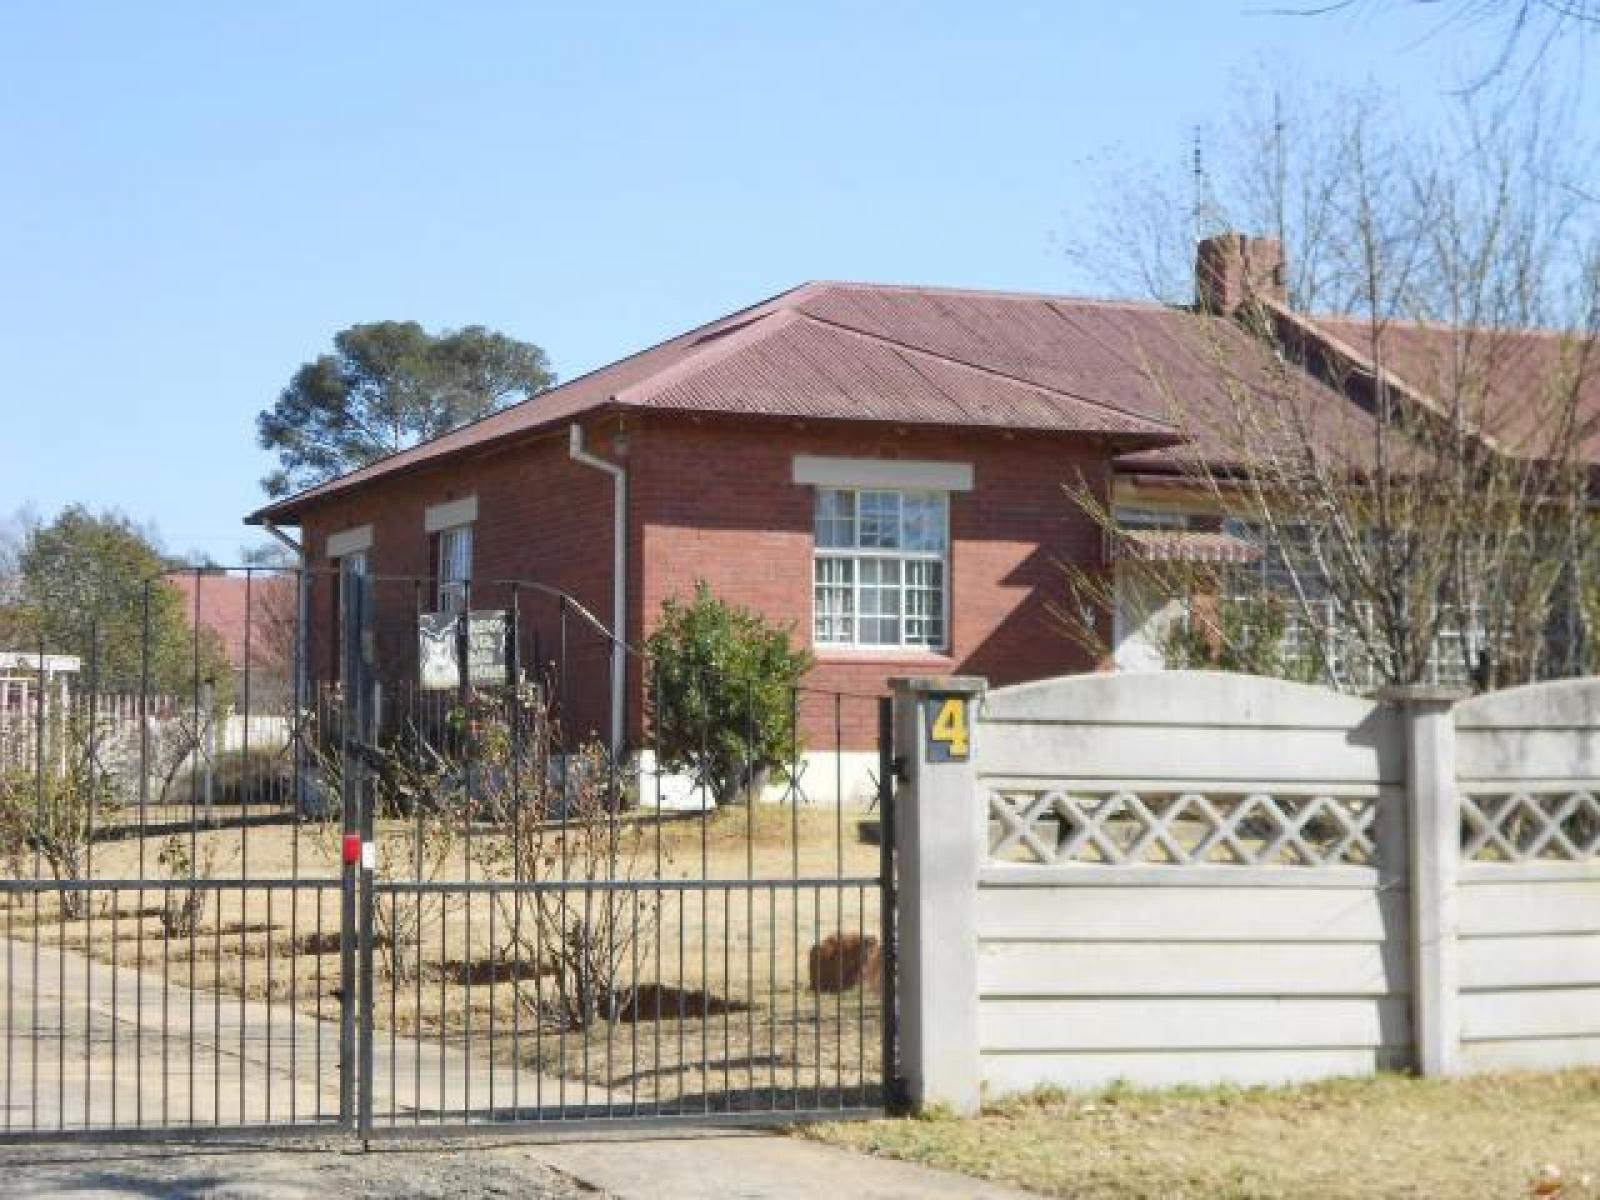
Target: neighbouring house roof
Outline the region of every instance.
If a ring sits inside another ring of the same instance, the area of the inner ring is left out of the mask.
[[[307,505],[359,485],[554,426],[605,409],[1095,434],[1126,451],[1173,445],[1180,437],[1168,418],[1173,393],[1215,404],[1222,401],[1211,349],[1220,348],[1234,373],[1250,387],[1263,384],[1274,367],[1271,351],[1230,320],[1203,317],[1207,346],[1196,345],[1194,313],[1160,305],[939,288],[822,282],[806,284],[743,311],[729,315],[459,429],[259,510],[250,520],[294,521]]]
[[[1292,385],[1274,388],[1266,405],[1295,405],[1305,433],[1289,435],[1356,463],[1368,461],[1377,427],[1372,411],[1343,388],[1354,378],[1386,378],[1397,393],[1443,414],[1459,403],[1463,422],[1503,452],[1533,456],[1551,452],[1554,427],[1575,400],[1576,448],[1590,464],[1600,465],[1600,349],[1592,339],[1533,329],[1480,329],[1406,320],[1370,321],[1359,317],[1301,314],[1275,301],[1260,301],[1274,323],[1274,336],[1292,348],[1282,369],[1293,371]],[[1236,388],[1220,407],[1209,402],[1220,390],[1188,397],[1179,420],[1191,437],[1172,446],[1119,455],[1117,466],[1124,475],[1153,480],[1204,462],[1210,471],[1249,470],[1238,449],[1245,443],[1257,447],[1273,430],[1288,431],[1291,423],[1278,417],[1242,422],[1226,410],[1244,394]],[[1220,377],[1233,370],[1214,346],[1205,351]],[[1320,364],[1315,371],[1287,365],[1292,361]]]
[[[1259,561],[1262,556],[1262,548],[1251,542],[1223,532],[1187,530],[1124,529],[1118,531],[1112,545],[1112,558],[1120,560],[1208,563],[1213,564],[1246,564]]]
[[[246,576],[202,571],[183,571],[166,576],[167,583],[180,595],[182,615],[193,625],[216,634],[229,662],[237,670],[281,668],[287,665],[286,651],[292,636],[297,585],[293,574],[253,571]]]
[[[1342,316],[1315,315],[1296,318],[1368,369],[1379,365],[1439,407],[1460,400],[1470,421],[1511,451],[1545,449],[1549,433],[1548,424],[1572,402],[1579,425],[1577,445],[1587,460],[1600,464],[1600,349],[1588,336],[1573,336],[1550,330],[1458,327],[1438,323],[1401,320],[1372,321]]]

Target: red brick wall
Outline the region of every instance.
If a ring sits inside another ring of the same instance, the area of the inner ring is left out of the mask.
[[[702,577],[724,598],[793,625],[800,640],[810,646],[813,489],[791,483],[794,454],[948,460],[973,464],[974,490],[950,496],[949,650],[944,654],[820,649],[802,706],[805,740],[812,749],[832,749],[836,723],[846,749],[871,749],[876,733],[876,699],[895,675],[964,673],[986,676],[994,686],[1092,668],[1096,665],[1052,625],[1044,603],[1063,594],[1057,561],[1100,562],[1101,538],[1093,524],[1073,511],[1062,487],[1082,474],[1104,486],[1108,466],[1104,450],[1087,438],[744,422],[629,418],[626,460],[629,471],[629,640],[637,645],[650,633],[664,598],[688,595]],[[504,607],[510,590],[489,580],[535,580],[564,589],[606,622],[610,622],[611,481],[598,471],[571,463],[563,435],[381,483],[316,509],[303,524],[313,565],[324,567],[327,534],[370,522],[375,530],[369,561],[376,575],[404,577],[378,583],[381,656],[413,672],[415,583],[433,575],[422,517],[427,506],[476,493],[474,607]],[[608,713],[606,644],[569,619],[568,676],[574,725],[601,733]],[[526,626],[537,629],[543,658],[556,658],[556,606],[524,590],[517,603]],[[327,620],[332,604],[327,578],[313,583],[312,609],[323,647],[313,646],[312,663],[325,675]],[[630,731],[638,730],[643,683],[635,661],[629,688]],[[616,447],[606,429],[591,429],[590,449],[615,458]],[[434,606],[423,582],[423,607]]]
[[[473,531],[473,608],[510,608],[513,591],[524,630],[524,654],[531,655],[535,638],[546,667],[561,655],[559,603],[527,586],[512,588],[509,581],[534,581],[567,591],[604,622],[610,623],[611,483],[606,476],[570,461],[564,429],[560,435],[378,483],[314,509],[303,521],[302,530],[313,569],[328,571],[327,535],[370,522],[374,541],[367,554],[377,606],[379,674],[409,681],[416,671],[415,612],[434,609],[432,539],[425,533],[424,514],[429,506],[476,494],[479,512]],[[581,620],[570,613],[567,621],[568,697],[575,731],[604,730],[608,703],[606,645]],[[334,601],[331,577],[317,573],[311,583],[313,677],[330,678],[334,672],[330,631]]]
[[[630,450],[631,487],[644,568],[643,587],[634,584],[632,626],[648,635],[663,599],[688,594],[702,577],[724,598],[793,624],[800,639],[810,646],[813,488],[791,482],[794,454],[948,460],[972,463],[975,489],[950,496],[949,652],[940,654],[819,648],[809,686],[864,697],[837,702],[824,695],[806,698],[804,728],[808,746],[831,748],[837,715],[848,749],[870,749],[876,732],[874,698],[895,675],[964,673],[986,676],[994,686],[1093,668],[1095,664],[1051,624],[1044,602],[1063,593],[1057,560],[1100,562],[1102,539],[1095,525],[1073,510],[1062,488],[1081,473],[1104,486],[1107,470],[1105,452],[1084,438],[921,431],[874,428],[706,421],[653,424],[633,432]]]

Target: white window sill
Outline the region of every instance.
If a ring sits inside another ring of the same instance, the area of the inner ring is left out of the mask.
[[[860,665],[879,664],[952,667],[955,661],[948,651],[913,648],[851,646],[828,644],[813,644],[812,651],[817,664],[849,664]]]

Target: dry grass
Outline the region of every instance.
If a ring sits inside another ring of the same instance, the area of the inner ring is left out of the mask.
[[[650,890],[648,880],[775,880],[876,875],[879,849],[858,835],[855,815],[760,806],[658,821],[634,818],[639,848],[631,873],[646,889],[628,895],[624,932],[639,938],[623,957],[621,985],[638,990],[642,1002],[611,1020],[580,1029],[557,1029],[538,1012],[562,985],[546,964],[521,958],[510,951],[516,908],[488,895],[455,893],[431,900],[419,942],[402,951],[400,978],[385,972],[381,953],[373,1004],[380,1069],[391,1048],[387,1033],[448,1041],[453,1053],[471,1036],[473,1054],[613,1090],[631,1102],[744,1103],[862,1103],[879,1073],[880,1012],[875,989],[819,996],[808,989],[806,958],[812,944],[836,931],[878,933],[876,887]],[[194,932],[164,937],[159,891],[96,894],[92,920],[64,920],[50,896],[21,898],[0,915],[0,933],[64,944],[102,961],[138,968],[203,991],[286,1003],[327,1020],[338,1015],[340,982],[338,834],[334,829],[287,823],[181,833],[196,862],[210,860],[214,879],[325,878],[329,887],[293,892],[262,887],[208,893]],[[164,834],[99,844],[92,869],[98,879],[163,876],[156,860]],[[413,826],[396,820],[379,824],[380,859],[409,864]],[[468,849],[461,838],[435,878],[460,881],[469,875]],[[476,851],[503,835],[490,827],[472,829]],[[469,876],[482,879],[481,858],[475,858]],[[378,905],[410,902],[380,893]]]
[[[1320,1197],[1329,1200],[1464,1197],[1542,1197],[1546,1200],[1595,1200],[1600,1194],[1600,1071],[1578,1070],[1440,1082],[1393,1076],[1274,1089],[1182,1089],[1154,1093],[1123,1088],[1078,1096],[1050,1093],[999,1103],[971,1121],[940,1117],[807,1127],[805,1135],[882,1156],[903,1159],[1073,1200]]]

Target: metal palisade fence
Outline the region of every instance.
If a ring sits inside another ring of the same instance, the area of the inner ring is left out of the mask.
[[[61,644],[0,648],[0,898],[5,1136],[15,1139],[331,1129],[369,1136],[571,1122],[755,1122],[881,1111],[895,1090],[892,798],[885,700],[804,688],[744,699],[714,677],[668,683],[644,653],[620,641],[572,597],[534,581],[484,582],[457,589],[442,607],[433,581],[345,572],[251,570],[155,578],[135,606],[97,616]]]

